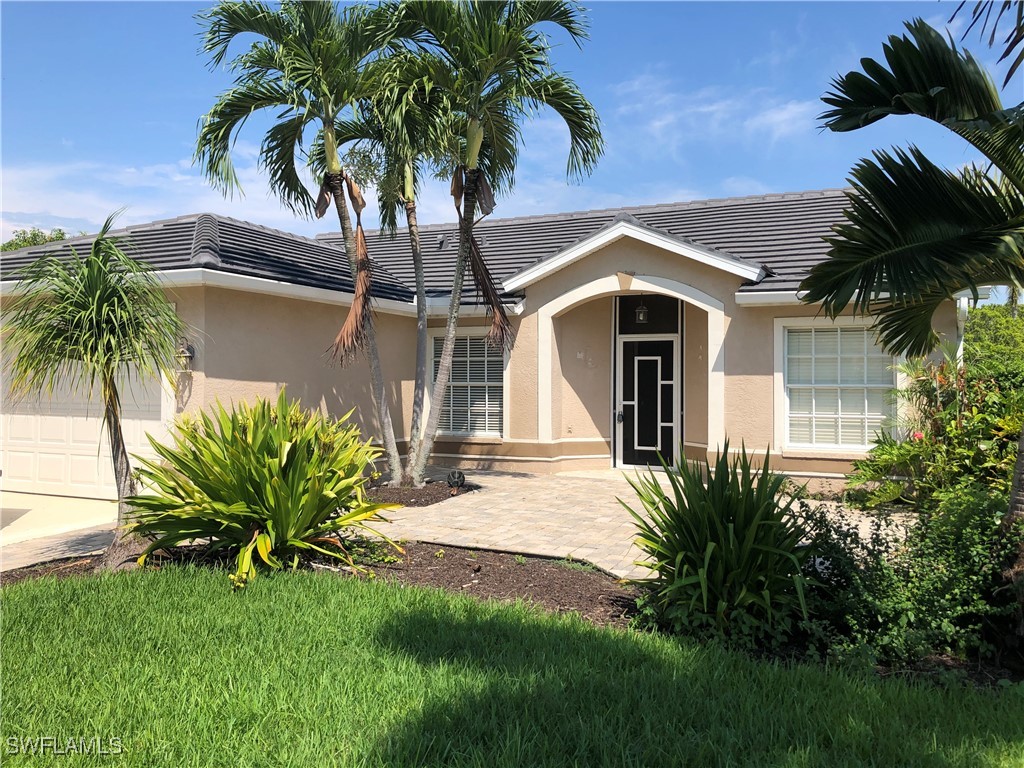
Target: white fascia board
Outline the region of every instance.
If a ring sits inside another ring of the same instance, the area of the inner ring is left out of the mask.
[[[801,297],[804,292],[794,291],[769,291],[751,292],[737,291],[734,297],[736,305],[761,306],[773,306],[801,304]]]
[[[442,316],[447,317],[450,307],[450,297],[428,297],[426,301],[429,316]],[[488,307],[484,305],[461,305],[459,313],[460,317],[467,317],[484,316],[488,314]],[[521,315],[524,310],[524,300],[519,300],[513,305],[505,304],[506,310],[513,315]]]
[[[806,291],[736,291],[734,298],[737,305],[756,306],[771,306],[794,305],[802,304],[802,297],[806,295]],[[989,287],[980,287],[978,293],[979,299],[984,300],[989,298],[990,291]],[[972,293],[968,290],[953,294],[956,300],[972,298]],[[878,298],[885,298],[887,294],[882,294]]]
[[[744,263],[717,253],[635,225],[628,222],[620,221],[556,255],[523,270],[504,281],[503,286],[506,291],[513,291],[528,286],[610,244],[625,237],[640,241],[750,280],[759,280],[764,277],[764,268],[759,265]]]
[[[157,273],[162,285],[172,288],[199,287],[210,287],[249,292],[341,306],[351,306],[353,294],[317,287],[299,285],[263,278],[200,268],[161,271]],[[415,306],[409,302],[402,302],[391,299],[374,299],[373,304],[376,309],[385,313],[409,316],[416,316]]]
[[[263,278],[200,268],[183,269],[159,271],[155,273],[162,285],[169,288],[209,287],[263,294],[340,306],[351,306],[353,294],[322,288],[299,285]],[[374,308],[385,313],[413,317],[417,315],[415,301],[403,302],[391,299],[373,299]],[[447,316],[450,300],[444,296],[427,299],[428,316]],[[18,292],[19,280],[5,280],[0,283],[0,296],[9,296]],[[460,310],[460,316],[472,317],[487,315],[486,306],[463,306]],[[520,315],[523,311],[523,301],[509,307],[512,315]]]

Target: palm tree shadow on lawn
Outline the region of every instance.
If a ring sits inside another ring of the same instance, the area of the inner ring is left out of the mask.
[[[1012,692],[949,690],[840,674],[809,666],[783,667],[710,648],[594,628],[582,621],[524,622],[510,615],[496,615],[486,606],[456,604],[439,610],[416,608],[397,614],[381,628],[376,640],[387,652],[409,658],[442,681],[419,693],[424,703],[386,733],[376,748],[383,765],[586,765],[737,765],[766,766],[855,765],[1003,765],[1008,752],[1020,758],[1024,736],[1023,699]]]

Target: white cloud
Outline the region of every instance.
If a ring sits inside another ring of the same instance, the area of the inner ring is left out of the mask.
[[[751,137],[764,137],[766,133],[772,143],[788,138],[805,134],[814,127],[816,115],[821,111],[817,101],[800,101],[792,100],[782,104],[766,107],[761,111],[752,115],[743,122],[744,131]]]
[[[757,179],[744,176],[732,176],[724,179],[720,184],[721,192],[725,195],[731,197],[736,197],[766,194],[775,190],[767,184]]]
[[[761,88],[737,90],[713,86],[687,92],[676,81],[647,72],[612,87],[613,93],[622,101],[613,113],[612,136],[628,137],[632,147],[655,153],[667,153],[678,162],[684,158],[682,147],[697,144],[725,145],[732,143],[745,148],[766,143],[771,144],[808,135],[815,127],[814,117],[819,110],[817,101],[785,99],[770,89]]]

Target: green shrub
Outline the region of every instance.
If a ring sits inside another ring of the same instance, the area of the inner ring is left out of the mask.
[[[139,459],[146,494],[129,499],[135,509],[128,529],[140,535],[153,538],[139,562],[158,549],[197,539],[209,540],[210,551],[226,551],[236,556],[237,569],[231,580],[239,587],[255,575],[258,561],[275,570],[289,563],[295,568],[302,558],[317,554],[350,560],[342,533],[366,529],[386,505],[368,503],[365,493],[366,471],[380,451],[361,439],[358,429],[343,419],[338,422],[289,402],[282,391],[276,406],[262,400],[251,406],[242,403],[229,413],[219,403],[213,414],[179,418],[169,446],[150,440],[162,462]]]
[[[808,606],[814,618],[805,625],[818,649],[837,657],[860,656],[872,662],[910,664],[932,654],[951,654],[959,657],[991,655],[1007,650],[1016,609],[1015,597],[1002,574],[1022,538],[1020,530],[1008,530],[1004,524],[1007,496],[973,481],[937,494],[935,512],[912,518],[906,514],[903,527],[885,514],[874,519],[868,534],[862,536],[851,522],[841,522],[823,509],[799,511],[812,533],[817,559],[805,562],[805,574],[814,582],[808,592]]]
[[[951,355],[941,363],[914,361],[902,366],[910,383],[898,393],[899,400],[906,402],[908,415],[903,426],[904,437],[898,438],[882,433],[866,459],[855,461],[850,480],[850,488],[870,488],[868,502],[871,506],[898,501],[915,504],[924,509],[934,509],[937,494],[955,488],[966,477],[971,477],[1001,493],[1009,490],[1019,438],[1024,418],[1024,390],[1012,390],[996,379],[972,377]]]
[[[760,470],[754,468],[745,448],[730,459],[727,442],[712,466],[706,459],[702,466],[680,458],[672,468],[661,460],[671,492],[665,493],[654,471],[629,480],[647,514],[640,514],[620,500],[634,518],[638,530],[636,540],[655,576],[641,583],[648,589],[641,607],[653,615],[655,622],[673,632],[721,637],[735,645],[751,647],[783,642],[792,630],[794,617],[807,616],[804,595],[807,580],[801,569],[810,552],[802,543],[806,532],[791,513],[793,499],[782,500],[787,477],[770,471],[767,454]]]
[[[1012,316],[1008,307],[1000,305],[987,305],[973,308],[969,311],[964,333],[964,360],[970,377],[997,379],[1007,389],[1024,389],[1024,308],[1018,308],[1016,317]]]

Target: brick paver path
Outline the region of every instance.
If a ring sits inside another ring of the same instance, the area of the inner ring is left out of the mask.
[[[620,577],[643,577],[647,571],[633,563],[642,554],[631,544],[635,528],[629,513],[616,500],[617,496],[631,504],[635,496],[620,472],[584,473],[592,476],[536,475],[482,471],[468,471],[468,482],[482,486],[479,491],[470,492],[428,507],[399,509],[387,514],[392,523],[380,529],[394,538],[501,550],[519,553],[585,560]]]

